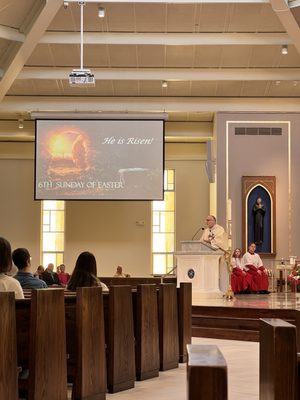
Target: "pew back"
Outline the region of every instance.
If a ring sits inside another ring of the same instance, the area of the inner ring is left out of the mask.
[[[183,363],[187,361],[187,344],[191,344],[192,330],[192,283],[185,283],[181,282],[180,286],[177,290],[178,308],[178,313],[179,347],[179,362]]]
[[[60,289],[42,289],[38,290],[33,290],[31,301],[30,334],[29,351],[29,399],[40,400],[66,400],[67,394],[67,372],[65,319],[64,304],[64,291]]]
[[[106,396],[106,370],[105,347],[104,322],[104,315],[102,289],[98,287],[85,287],[77,289],[76,310],[76,335],[77,339],[76,364],[76,374],[73,386],[73,392],[72,396],[73,400],[90,399],[104,400]]]
[[[159,316],[159,341],[160,363],[160,370],[162,371],[178,367],[179,357],[179,347],[178,324],[178,317],[177,294],[176,285],[172,284],[160,284],[159,287],[158,306]]]
[[[105,309],[105,327],[107,328],[105,332],[107,348],[107,372],[108,390],[112,393],[128,389],[134,387],[135,381],[134,329],[133,320],[133,311],[131,286],[111,286],[109,294],[105,292],[104,298],[108,299]]]
[[[260,319],[260,400],[278,400],[282,399],[289,400],[295,400],[297,391],[297,357],[296,334],[296,327],[288,322],[278,319]]]
[[[0,372],[0,398],[8,400],[18,400],[18,382],[17,359],[16,332],[15,302],[15,296],[14,292],[0,292]]]
[[[188,400],[196,400],[200,399],[211,400],[227,400],[228,396],[227,373],[227,366],[224,357],[216,345],[191,345],[187,345],[188,360],[187,367],[187,386]]]
[[[138,380],[142,380],[152,378],[159,375],[159,342],[158,319],[157,294],[156,284],[148,285],[137,285],[137,292],[133,293],[135,330],[135,352],[136,374]]]

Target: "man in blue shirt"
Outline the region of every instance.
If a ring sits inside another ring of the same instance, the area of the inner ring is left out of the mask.
[[[18,248],[13,251],[12,255],[13,261],[16,266],[19,270],[15,276],[15,277],[20,283],[23,289],[36,289],[47,288],[47,284],[42,280],[33,276],[32,272],[30,272],[31,266],[31,258],[29,253],[27,249],[23,248]]]

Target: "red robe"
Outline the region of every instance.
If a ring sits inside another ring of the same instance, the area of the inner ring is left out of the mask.
[[[247,289],[248,285],[248,281],[246,273],[241,268],[235,267],[237,268],[233,268],[231,276],[231,287],[234,293],[237,294]]]
[[[258,291],[264,291],[268,290],[268,276],[264,267],[262,266],[261,265],[258,269],[253,265],[247,265],[247,269],[248,267],[249,269],[246,274],[251,278],[250,290],[255,292]]]

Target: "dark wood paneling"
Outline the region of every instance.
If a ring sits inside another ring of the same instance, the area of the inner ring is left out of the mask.
[[[102,289],[97,287],[77,288],[76,323],[77,349],[76,373],[73,388],[72,400],[79,400],[85,399],[94,400],[105,400],[107,388],[106,373],[105,341],[104,324],[104,311],[103,304]]]
[[[107,372],[108,388],[109,392],[113,393],[135,387],[135,362],[134,339],[133,312],[131,286],[111,286],[109,294],[108,307],[106,307],[105,319],[106,319],[105,325],[108,329],[106,331],[107,355]]]
[[[296,327],[282,320],[276,319],[262,319],[260,323],[260,396],[260,400],[295,400],[297,391],[297,360],[296,337]]]
[[[178,304],[178,318],[179,340],[179,362],[182,363],[187,361],[187,344],[191,344],[192,330],[192,283],[184,283],[182,282],[177,290]]]
[[[159,341],[158,318],[157,295],[156,285],[138,285],[137,289],[135,305],[135,349],[136,371],[137,380],[142,380],[151,378],[159,375]]]
[[[65,317],[64,304],[64,291],[60,289],[43,289],[32,291],[31,305],[30,336],[29,355],[29,398],[36,400],[66,400],[67,392],[67,368],[66,345]]]
[[[0,372],[0,398],[7,400],[18,400],[18,382],[17,359],[16,323],[15,296],[13,292],[0,292]]]
[[[178,323],[178,313],[177,296],[176,285],[167,283],[165,284],[160,284],[159,289],[158,303],[159,317],[159,339],[160,361],[160,370],[166,370],[178,367],[179,357],[179,346]]]
[[[199,337],[206,337],[222,339],[253,341],[259,341],[259,333],[260,329],[259,318],[279,318],[296,325],[299,326],[300,320],[296,320],[297,311],[292,309],[271,309],[255,308],[233,307],[192,306],[192,336]]]
[[[155,277],[132,277],[128,278],[112,277],[100,277],[99,279],[109,287],[115,285],[128,285],[135,288],[139,285],[144,284],[154,284],[158,286],[161,283],[172,283],[176,284],[178,278],[174,277],[167,277],[163,278]]]
[[[217,346],[211,345],[188,345],[187,348],[188,353],[187,376],[187,400],[197,400],[201,399],[210,400],[227,400],[228,396],[227,371],[227,367],[226,362],[222,354],[219,350]]]

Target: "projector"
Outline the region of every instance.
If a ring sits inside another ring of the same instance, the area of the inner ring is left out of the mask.
[[[73,69],[71,73],[69,75],[69,84],[72,85],[77,85],[81,86],[86,85],[90,86],[91,85],[95,85],[95,78],[90,69]]]

